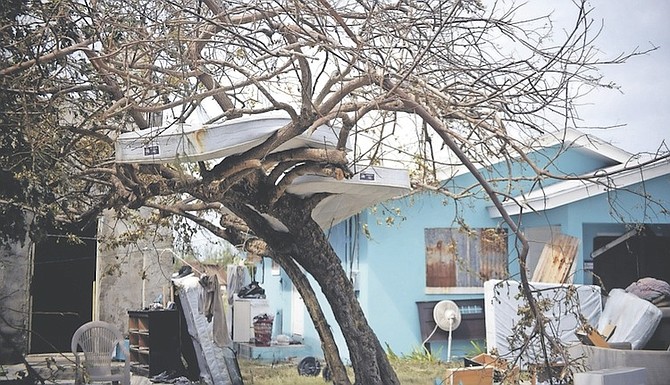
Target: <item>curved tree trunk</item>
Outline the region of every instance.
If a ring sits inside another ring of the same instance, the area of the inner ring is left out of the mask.
[[[283,222],[289,227],[293,246],[296,250],[293,254],[295,260],[316,279],[331,307],[346,341],[355,374],[355,384],[368,385],[391,385],[400,384],[384,350],[367,321],[354,292],[353,287],[342,266],[339,258],[334,252],[323,231],[310,217],[311,209],[306,209],[304,202],[300,204],[286,202],[280,214]]]
[[[192,220],[213,231],[223,238],[236,244],[244,244],[244,249],[257,255],[265,255],[270,257],[281,266],[291,280],[302,297],[322,343],[322,347],[325,358],[332,375],[333,383],[340,385],[351,385],[344,365],[341,360],[338,348],[314,291],[308,279],[295,261],[289,255],[277,252],[264,240],[247,238],[249,227],[245,224],[240,223],[241,219],[224,215],[221,220],[220,225],[227,230],[218,233],[216,227],[209,226],[208,222],[193,216],[187,216]],[[268,228],[259,226],[257,230],[264,231]],[[243,211],[238,205],[237,210]]]
[[[326,194],[315,196],[304,199],[286,193],[266,212],[278,219],[286,226],[288,231],[279,231],[247,204],[241,204],[235,201],[225,202],[226,207],[245,220],[254,233],[266,242],[276,255],[292,256],[294,261],[303,267],[317,281],[329,304],[346,341],[354,372],[356,385],[400,385],[399,381],[388,359],[387,355],[367,321],[354,292],[353,287],[338,257],[331,246],[323,230],[311,217],[312,210]],[[317,317],[318,326],[322,320]]]
[[[338,348],[335,342],[330,327],[327,323],[316,296],[307,278],[292,258],[279,255],[272,257],[284,270],[293,283],[303,299],[320,338],[325,358],[332,375],[333,383],[339,385],[350,385],[351,383],[348,377],[343,363],[340,357]]]

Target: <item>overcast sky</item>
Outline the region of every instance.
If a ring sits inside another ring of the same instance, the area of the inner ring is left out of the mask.
[[[597,44],[605,57],[612,58],[637,50],[643,51],[658,47],[654,52],[631,58],[624,64],[606,66],[600,71],[604,76],[603,82],[613,82],[619,86],[620,90],[602,90],[593,92],[580,101],[581,130],[599,137],[631,153],[665,151],[670,147],[670,77],[668,69],[670,65],[670,0],[587,0],[589,5],[594,8],[589,16],[593,19],[594,32],[603,26]],[[555,34],[560,36],[560,29],[571,27],[576,17],[575,0],[528,0],[522,9],[531,14],[542,15],[553,13],[556,29]],[[607,127],[622,126],[617,128],[588,130],[584,127]],[[514,0],[499,0],[504,8]],[[497,0],[484,0],[489,6]],[[527,0],[516,0],[517,5]]]
[[[604,25],[597,44],[607,57],[614,57],[636,49],[643,50],[658,47],[654,52],[629,59],[627,63],[603,68],[602,73],[608,82],[613,82],[620,86],[620,91],[602,90],[588,96],[588,105],[582,108],[581,116],[584,121],[584,126],[604,126],[625,125],[624,127],[604,131],[596,130],[584,130],[632,153],[643,152],[656,152],[665,140],[664,151],[670,144],[670,78],[667,73],[670,59],[670,0],[589,0],[589,4],[595,8],[591,14],[596,26]],[[546,4],[547,9],[562,7],[556,11],[558,17],[574,17],[574,7],[571,0],[536,2],[532,5]]]

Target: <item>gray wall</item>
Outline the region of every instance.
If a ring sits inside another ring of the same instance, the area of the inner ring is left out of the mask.
[[[97,268],[97,311],[97,319],[112,323],[126,334],[127,330],[127,310],[139,310],[153,301],[156,296],[164,292],[169,293],[170,283],[170,276],[173,271],[173,262],[171,229],[162,229],[157,232],[150,234],[125,246],[112,249],[107,248],[103,242],[99,242]],[[113,212],[108,211],[99,219],[98,235],[101,240],[108,239],[117,239],[130,229],[123,221],[115,219]],[[148,215],[147,211],[141,214]]]
[[[128,319],[127,310],[138,310],[152,302],[156,296],[166,292],[169,299],[170,277],[173,271],[173,261],[171,229],[163,229],[153,232],[125,246],[111,249],[105,246],[104,239],[118,240],[130,229],[123,221],[117,220],[112,212],[107,212],[99,219],[97,263],[96,271],[97,291],[94,295],[95,300],[93,319],[104,320],[115,325],[126,335]],[[32,272],[32,245],[28,241],[24,247],[17,244],[8,249],[0,249],[0,364],[18,363],[28,351],[28,334],[30,318],[30,279]],[[148,215],[148,212],[141,211],[141,215]]]
[[[6,364],[19,362],[21,358],[27,352],[29,314],[30,314],[29,298],[30,254],[31,249],[29,241],[23,246],[16,244],[8,249],[0,248],[0,363]]]

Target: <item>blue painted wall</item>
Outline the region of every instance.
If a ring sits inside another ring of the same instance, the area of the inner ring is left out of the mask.
[[[397,354],[409,354],[422,346],[416,302],[449,299],[481,298],[483,294],[426,294],[424,229],[458,227],[457,217],[463,218],[470,228],[501,226],[501,219],[489,217],[487,209],[492,203],[479,192],[471,199],[464,199],[457,202],[441,194],[422,192],[399,200],[391,201],[368,210],[337,225],[328,231],[330,242],[342,260],[345,270],[354,280],[361,305],[381,343],[386,344]],[[575,282],[590,282],[590,276],[581,269],[584,259],[589,260],[593,237],[605,231],[623,233],[622,221],[665,224],[664,231],[670,232],[670,215],[655,207],[653,212],[639,195],[619,192],[616,197],[615,207],[625,208],[626,214],[620,218],[611,212],[612,196],[603,194],[537,214],[524,214],[522,222],[525,227],[560,225],[562,233],[584,239],[578,252]],[[587,156],[586,152],[575,150],[563,155],[558,160],[552,159],[559,149],[551,148],[535,156],[546,161],[546,165],[554,171],[576,175],[610,166],[614,163],[608,158]],[[290,334],[291,284],[286,275],[271,276],[266,268],[265,285],[269,300],[281,311],[284,334]],[[670,207],[670,178],[666,176],[644,182],[644,194],[655,197]],[[349,356],[343,340],[325,300],[314,283],[335,334],[343,357],[347,361]],[[482,171],[488,175],[508,175],[509,168],[517,175],[530,175],[523,165],[516,163]],[[475,182],[471,174],[464,174],[444,183],[455,194]],[[320,356],[320,342],[305,311],[305,342],[313,346],[315,355]],[[461,356],[472,350],[471,342],[454,340],[451,356]],[[512,238],[508,242],[510,252],[509,269],[512,279],[518,278],[519,267],[514,251]],[[433,343],[432,349],[446,358],[446,346]],[[515,185],[516,193],[521,188],[529,188],[532,183],[522,181]],[[548,180],[545,185],[556,182]],[[392,224],[386,219],[393,218]]]
[[[493,227],[497,224],[487,216],[474,215],[486,206],[486,202],[479,200],[474,201],[467,205],[455,205],[440,194],[428,193],[421,193],[400,201],[386,202],[387,206],[397,207],[403,219],[397,218],[394,224],[389,226],[384,219],[391,213],[379,212],[367,215],[370,237],[365,239],[368,276],[366,287],[371,298],[367,307],[369,320],[382,344],[387,343],[393,351],[399,354],[410,354],[413,350],[420,349],[422,343],[416,301],[433,301],[447,298],[454,299],[463,299],[481,297],[475,294],[448,295],[426,295],[425,246],[424,228],[459,227],[454,221],[456,211],[473,220],[469,224],[474,227]],[[458,341],[452,345],[453,355],[458,355],[463,350],[470,347],[469,341]],[[431,347],[434,352],[441,348],[433,343]],[[442,347],[442,352],[446,358],[446,347]]]

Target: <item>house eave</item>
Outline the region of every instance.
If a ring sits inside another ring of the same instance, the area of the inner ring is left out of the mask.
[[[569,147],[573,147],[585,149],[622,164],[629,162],[634,155],[605,141],[597,137],[592,136],[575,129],[565,129],[558,132],[550,133],[544,135],[538,138],[537,143],[533,147],[545,148],[554,146],[558,144],[563,143]]]
[[[670,175],[670,157],[638,167],[627,169],[621,165],[614,166],[583,176],[591,179],[571,180],[556,183],[541,190],[537,190],[525,195],[516,196],[502,205],[509,215],[517,215],[523,212],[544,211],[605,193],[613,189],[622,188],[638,183],[665,175]],[[494,205],[487,208],[491,218],[500,218],[501,214]]]
[[[627,164],[634,156],[634,155],[603,140],[575,129],[567,128],[554,132],[550,132],[532,140],[526,144],[527,152],[536,151],[561,145],[566,148],[570,148],[589,153],[595,156],[598,156],[620,164]],[[450,173],[446,174],[442,179],[449,179],[456,176],[469,173],[468,168],[462,165],[450,169]],[[491,164],[502,162],[503,158],[489,160]],[[476,168],[480,169],[485,166],[479,164]]]

